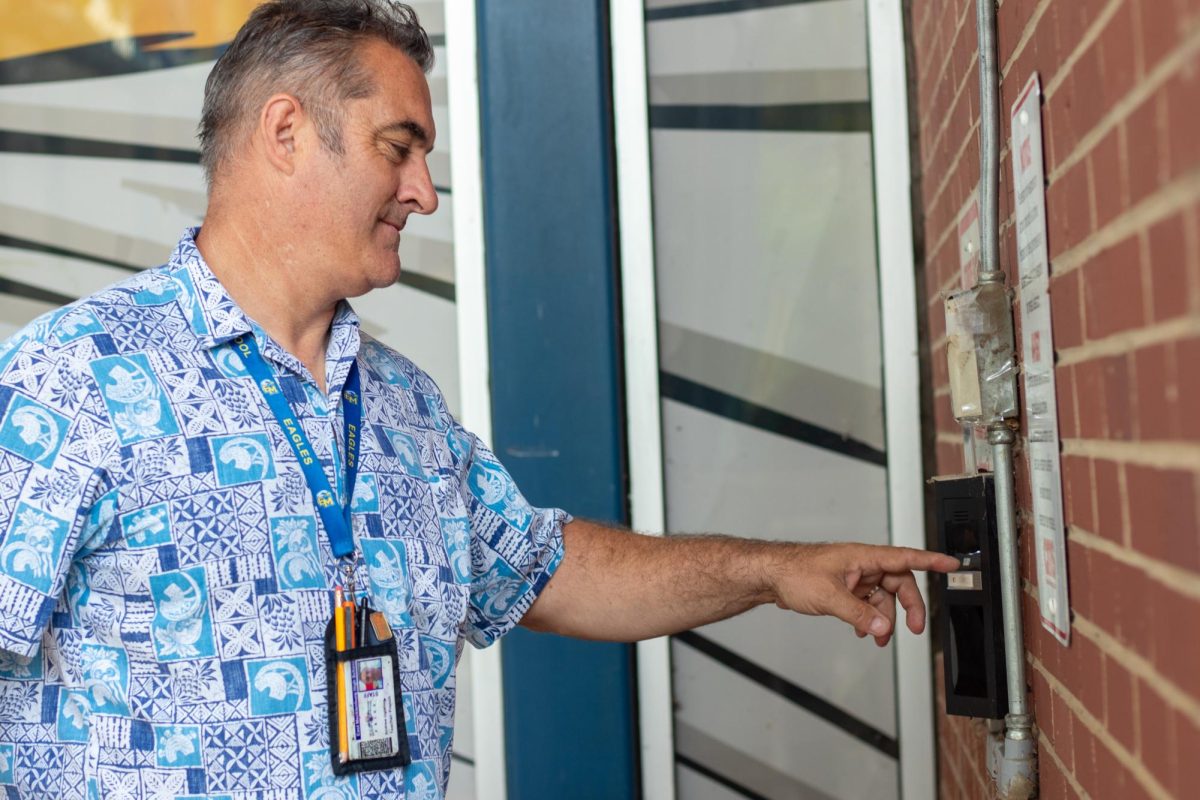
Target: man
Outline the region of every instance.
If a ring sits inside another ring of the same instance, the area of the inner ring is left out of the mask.
[[[346,299],[397,281],[399,240],[409,214],[432,214],[438,203],[425,162],[436,136],[426,81],[432,50],[410,9],[381,0],[274,0],[256,10],[208,78],[200,136],[211,201],[203,230],[187,232],[168,263],[41,318],[10,341],[0,356],[0,531],[0,652],[0,779],[23,797],[440,797],[450,764],[456,659],[464,641],[485,647],[516,624],[581,637],[630,641],[687,629],[769,602],[805,614],[834,614],[884,646],[893,633],[897,597],[912,631],[922,631],[926,613],[910,569],[955,569],[955,559],[919,551],[855,545],[785,545],[717,537],[644,537],[529,506],[488,448],[452,420],[434,383],[408,360],[361,332]],[[346,717],[365,726],[348,683],[361,679],[372,692],[392,674],[386,662],[357,661],[354,676],[340,671],[338,651],[368,620],[383,654],[395,659],[399,701],[388,707],[404,748],[387,750],[387,765],[348,750]],[[364,591],[380,617],[335,616],[331,601],[340,586]]]

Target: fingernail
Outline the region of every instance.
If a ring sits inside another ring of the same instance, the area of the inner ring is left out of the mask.
[[[883,635],[887,632],[888,626],[886,620],[881,617],[875,617],[875,619],[870,623],[869,630],[872,635]]]

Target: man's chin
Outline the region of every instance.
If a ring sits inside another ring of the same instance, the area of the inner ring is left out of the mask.
[[[402,270],[398,256],[392,263],[379,265],[381,266],[369,276],[372,289],[382,288],[395,284],[399,281]]]

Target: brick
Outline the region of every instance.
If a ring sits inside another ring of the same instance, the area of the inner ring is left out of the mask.
[[[1118,355],[1102,359],[1106,428],[1109,439],[1132,439],[1133,430],[1132,419],[1132,400],[1133,392],[1130,379],[1130,369],[1131,355]]]
[[[1051,703],[1052,713],[1049,737],[1068,770],[1073,773],[1076,771],[1076,758],[1077,754],[1074,735],[1075,727],[1075,719],[1065,701],[1057,695],[1052,695]]]
[[[1129,753],[1137,752],[1137,720],[1135,716],[1135,702],[1136,680],[1126,668],[1116,661],[1106,656],[1104,660],[1105,686],[1105,713],[1104,717],[1106,729]]]
[[[1091,551],[1068,538],[1067,545],[1067,567],[1069,579],[1069,597],[1072,609],[1089,620],[1094,619],[1093,606],[1093,576],[1091,562]]]
[[[962,473],[964,466],[962,448],[943,442],[939,442],[936,447],[936,466],[937,474],[945,475]]]
[[[1174,796],[1178,796],[1178,763],[1175,757],[1176,748],[1175,715],[1169,705],[1145,680],[1140,680],[1138,689],[1139,707],[1139,733],[1141,748],[1140,753],[1141,759],[1153,776]]]
[[[962,427],[954,420],[952,404],[948,395],[939,401],[934,402],[935,429],[939,432],[952,433],[957,433]]]
[[[1169,175],[1174,178],[1183,175],[1200,163],[1200,137],[1196,134],[1200,127],[1200,56],[1193,55],[1189,63],[1185,64],[1167,83],[1163,91],[1167,112],[1167,130],[1169,161]]]
[[[1122,793],[1120,796],[1122,800],[1154,800],[1154,796],[1150,794],[1149,790],[1141,783],[1139,777],[1124,767],[1121,767],[1122,775]]]
[[[1158,469],[1132,464],[1125,466],[1128,496],[1131,542],[1133,548],[1149,556],[1186,569],[1200,571],[1200,534],[1197,527],[1195,481],[1195,474],[1190,471],[1171,469]]]
[[[1037,4],[1036,0],[1007,0],[999,8],[997,14],[997,54],[999,64],[1006,65],[1011,58],[1017,44],[1024,33],[1028,22],[1034,11]]]
[[[1024,644],[1027,653],[1035,659],[1044,660],[1043,656],[1048,643],[1048,637],[1041,628],[1039,610],[1036,599],[1028,592],[1022,591],[1021,596],[1021,604]],[[1036,586],[1035,565],[1031,564],[1027,560],[1023,562],[1023,573],[1032,586]],[[1036,706],[1039,690],[1033,677],[1038,674],[1035,670],[1027,670],[1027,675],[1030,680],[1032,700]]]
[[[1195,722],[1180,712],[1176,711],[1175,716],[1176,748],[1175,758],[1179,768],[1178,780],[1181,787],[1189,787],[1194,788],[1200,785],[1200,729]]]
[[[1097,767],[1098,750],[1103,751],[1103,747],[1097,743],[1094,733],[1083,725],[1081,721],[1077,720],[1072,732],[1075,756],[1073,775],[1086,793],[1092,797],[1104,797],[1104,793]]]
[[[971,63],[975,56],[977,46],[975,30],[975,26],[970,24],[962,24],[956,32],[954,43],[951,48],[946,77],[957,90],[970,71]]]
[[[1148,345],[1133,353],[1134,368],[1138,379],[1135,388],[1135,412],[1136,438],[1143,440],[1165,440],[1177,438],[1181,432],[1180,418],[1179,389],[1176,381],[1173,343]]]
[[[1129,796],[1127,780],[1132,778],[1112,751],[1098,738],[1094,745],[1096,753],[1096,784],[1104,789],[1102,794],[1096,796],[1119,798],[1126,800]]]
[[[1185,222],[1183,215],[1173,215],[1152,226],[1147,233],[1149,249],[1149,265],[1152,276],[1152,296],[1154,319],[1159,322],[1186,314],[1189,308],[1188,260],[1186,243]]]
[[[1104,708],[1104,692],[1102,662],[1104,656],[1094,643],[1082,636],[1074,636],[1067,651],[1068,658],[1074,663],[1069,671],[1074,679],[1067,685],[1070,690],[1093,717],[1103,720]]]
[[[1091,460],[1084,457],[1067,455],[1063,457],[1061,462],[1064,510],[1067,523],[1078,526],[1086,530],[1095,530],[1095,522],[1093,512],[1093,489],[1094,483]]]
[[[1178,340],[1175,344],[1175,361],[1181,413],[1180,422],[1183,438],[1196,440],[1200,438],[1200,370],[1195,367],[1200,364],[1200,337]]]
[[[1136,204],[1166,183],[1167,145],[1160,126],[1160,113],[1165,115],[1165,110],[1162,106],[1162,94],[1156,94],[1146,100],[1132,111],[1122,124],[1128,162],[1131,166],[1129,187],[1131,204]]]
[[[959,14],[952,10],[948,13],[944,11],[939,18],[937,22],[939,29],[939,47],[941,52],[945,52],[948,47],[952,45],[955,33],[958,26],[958,20]]]
[[[1047,190],[1047,243],[1052,260],[1084,240],[1092,232],[1091,209],[1091,188],[1087,161],[1081,161],[1052,183]]]
[[[1146,654],[1163,676],[1193,697],[1200,699],[1200,601],[1177,591],[1173,588],[1157,581],[1149,581],[1146,606],[1160,611],[1149,616],[1154,648],[1152,653]]]
[[[1069,366],[1056,368],[1057,407],[1059,430],[1062,438],[1077,438],[1078,432],[1077,405],[1075,395],[1074,369]]]
[[[961,796],[959,788],[954,782],[948,761],[948,756],[944,745],[940,745],[940,753],[938,781],[938,796],[945,798],[956,798]]]
[[[1147,71],[1152,70],[1164,57],[1172,52],[1179,43],[1184,29],[1179,0],[1135,0],[1144,57],[1143,69]]]
[[[1107,410],[1105,404],[1105,380],[1103,359],[1094,359],[1074,365],[1074,373],[1079,426],[1078,435],[1085,439],[1098,439],[1107,438]]]
[[[1054,344],[1056,349],[1065,349],[1077,346],[1083,343],[1083,320],[1081,311],[1080,270],[1075,270],[1064,275],[1056,276],[1051,279],[1050,290]]]
[[[1057,53],[1060,60],[1064,59],[1075,50],[1094,21],[1107,4],[1107,0],[1076,0],[1073,2],[1053,5]]]
[[[1121,489],[1121,472],[1123,465],[1110,460],[1098,459],[1093,462],[1096,508],[1095,533],[1117,544],[1125,544],[1123,496]]]
[[[1053,102],[1060,102],[1059,93],[1067,93],[1061,100],[1067,107],[1065,128],[1061,129],[1056,146],[1063,145],[1065,153],[1074,153],[1080,142],[1099,124],[1107,109],[1103,82],[1102,57],[1095,43],[1080,55],[1066,80],[1059,88],[1053,97]]]
[[[930,358],[930,365],[933,384],[934,388],[942,388],[949,386],[949,377],[947,361],[947,348],[944,342],[934,348]],[[942,402],[949,402],[948,398]]]
[[[946,323],[945,319],[944,306],[940,298],[937,298],[927,306],[928,341],[932,342],[940,341],[946,334]]]
[[[1091,162],[1092,173],[1095,183],[1095,198],[1097,213],[1097,226],[1102,228],[1129,207],[1128,175],[1123,155],[1124,145],[1122,140],[1123,134],[1119,127],[1115,127],[1094,147],[1088,157]]]
[[[1086,322],[1086,334],[1089,339],[1099,339],[1144,325],[1142,274],[1140,266],[1140,250],[1138,237],[1132,236],[1103,251],[1085,265],[1083,279]]]
[[[1142,570],[1119,561],[1104,553],[1094,550],[1091,554],[1091,566],[1093,574],[1093,621],[1121,643],[1135,652],[1148,653],[1153,652],[1153,633],[1146,619],[1146,600],[1151,590],[1151,582]]]
[[[1096,44],[1102,67],[1105,110],[1111,108],[1131,91],[1138,77],[1135,46],[1134,3],[1127,1],[1120,6],[1101,32]]]
[[[1069,790],[1067,780],[1052,758],[1048,757],[1044,754],[1040,754],[1038,765],[1039,788],[1041,797],[1052,798],[1061,798],[1066,797]]]

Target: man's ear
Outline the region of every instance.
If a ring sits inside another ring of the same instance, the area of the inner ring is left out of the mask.
[[[294,173],[296,166],[296,133],[304,118],[304,111],[298,99],[291,94],[276,94],[269,98],[263,107],[256,136],[259,144],[271,165],[288,176]]]

